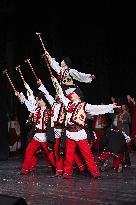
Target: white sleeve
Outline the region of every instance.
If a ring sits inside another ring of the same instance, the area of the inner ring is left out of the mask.
[[[33,105],[29,100],[25,99],[24,103],[26,106],[29,112],[34,112],[37,107],[34,103]]]
[[[66,98],[60,85],[55,77],[54,78],[54,83],[53,83],[57,93],[59,93],[59,96],[60,100],[64,105],[66,108],[68,106],[69,102],[72,102],[67,98]]]
[[[28,97],[34,94],[33,93],[33,92],[29,85],[26,83],[25,87],[27,90],[27,95]]]
[[[23,92],[19,93],[19,99],[22,104],[24,104],[24,103],[26,99],[23,93],[21,93]]]
[[[28,111],[32,112],[35,111],[35,110],[37,106],[33,103],[25,98],[24,94],[21,92],[19,95],[20,102],[23,104],[25,104],[25,106],[26,106]]]
[[[30,95],[29,97],[28,95],[28,101],[33,105],[37,104],[36,103],[35,96],[34,95]]]
[[[53,106],[53,103],[56,101],[54,99],[49,93],[43,84],[42,83],[38,89],[44,93],[46,98],[51,106]]]
[[[85,112],[86,110],[87,114],[96,115],[108,113],[114,113],[113,106],[112,104],[106,105],[92,105],[87,103],[85,107]]]
[[[126,142],[127,143],[128,143],[132,140],[131,139],[123,130],[122,132],[125,138]]]
[[[37,104],[36,103],[35,96],[33,95],[33,91],[32,90],[28,84],[25,85],[25,86],[27,90],[27,93],[28,101],[33,105]]]
[[[69,71],[71,76],[74,77],[72,78],[81,82],[90,83],[92,82],[92,79],[91,74],[88,74],[82,73],[74,69],[70,69],[70,71]]]
[[[51,58],[51,66],[57,73],[59,76],[61,69],[61,67],[60,67],[58,62],[56,62],[55,58]]]

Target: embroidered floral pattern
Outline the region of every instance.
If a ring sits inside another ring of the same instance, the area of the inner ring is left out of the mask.
[[[84,128],[85,124],[86,117],[85,108],[86,103],[85,102],[82,102],[78,103],[78,104],[75,108],[72,115],[71,120],[71,121],[75,123],[83,128]]]
[[[36,130],[46,130],[49,119],[49,111],[46,107],[45,110],[42,111],[41,108],[37,108],[33,114],[34,123],[35,129]]]

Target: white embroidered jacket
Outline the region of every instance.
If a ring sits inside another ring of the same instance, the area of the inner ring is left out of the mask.
[[[90,83],[92,82],[92,79],[91,74],[88,74],[82,73],[74,69],[70,69],[69,67],[69,71],[68,75],[69,75],[74,79],[81,82]],[[55,58],[52,58],[51,61],[51,67],[56,71],[58,75],[62,74],[63,77],[64,72],[63,68],[60,67],[58,62],[56,62]]]
[[[21,103],[25,104],[29,112],[34,112],[37,107],[37,105],[35,97],[33,94],[33,92],[28,84],[26,84],[27,94],[28,99],[26,99],[25,95],[21,92],[19,95],[19,96]]]
[[[54,123],[59,123],[59,121],[61,117],[62,114],[63,116],[63,113],[61,114],[62,103],[60,102],[56,102],[55,100],[49,93],[43,84],[38,88],[38,89],[44,93],[46,98],[51,106],[52,107],[51,116],[51,126],[54,127]],[[61,133],[62,129],[54,128],[56,138],[57,138],[61,137]]]
[[[106,105],[93,105],[86,103],[84,107],[84,113],[87,114],[92,115],[96,115],[108,113],[112,113],[114,112],[112,104]],[[66,109],[67,110],[66,120],[68,125],[70,125],[75,124],[71,121],[72,115],[72,113],[70,112],[68,112],[69,108],[69,104],[71,107],[73,103],[74,105],[75,106],[82,102],[79,100],[75,101],[72,103],[71,102],[68,98],[67,99],[63,93],[62,89],[58,82],[56,78],[54,78],[54,83],[56,87],[59,91],[59,96],[64,105]],[[84,129],[81,130],[77,132],[69,132],[67,129],[66,133],[68,138],[73,139],[76,141],[77,141],[88,138],[87,137],[87,135]]]

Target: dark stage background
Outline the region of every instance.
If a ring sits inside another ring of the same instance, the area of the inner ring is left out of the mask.
[[[54,94],[54,90],[50,80],[49,72],[40,56],[43,52],[42,47],[38,38],[35,34],[35,32],[41,32],[46,46],[51,55],[56,58],[59,62],[66,56],[68,56],[72,59],[74,68],[82,72],[95,74],[98,79],[90,84],[80,84],[80,86],[84,92],[87,102],[92,103],[109,103],[109,97],[112,95],[119,97],[125,96],[128,93],[135,95],[135,77],[134,72],[136,64],[136,51],[135,53],[136,46],[135,17],[134,4],[127,2],[106,0],[104,1],[90,1],[89,6],[85,2],[79,3],[75,5],[68,1],[62,4],[57,2],[50,1],[50,3],[46,1],[17,1],[1,0],[0,3],[0,110],[1,120],[7,127],[7,115],[10,113],[18,113],[20,121],[23,125],[27,117],[27,113],[25,109],[14,96],[6,79],[1,70],[8,69],[17,90],[25,92],[23,85],[19,75],[14,68],[20,64],[23,68],[23,73],[26,80],[35,92],[37,92],[36,86],[36,82],[29,69],[24,63],[24,59],[30,58],[35,70],[52,94]],[[0,123],[0,141],[6,145],[7,141],[7,134],[3,127],[3,123]],[[0,144],[0,151],[1,149],[1,143]]]

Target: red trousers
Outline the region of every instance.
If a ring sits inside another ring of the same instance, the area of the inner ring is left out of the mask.
[[[63,174],[64,168],[64,160],[65,160],[64,156],[60,156],[60,138],[56,138],[56,142],[54,148],[55,159],[56,165],[56,174]],[[82,160],[81,161],[79,153],[75,152],[74,160],[76,164],[80,171],[83,171],[84,170],[84,166]]]
[[[76,164],[80,171],[84,171],[85,167],[84,164],[85,166],[85,161],[81,158],[81,154],[79,152],[75,152],[74,160]]]
[[[119,166],[119,164],[123,164],[123,160],[124,154],[115,154],[117,155],[108,152],[104,152],[99,156],[99,160],[102,161],[107,159],[111,157],[113,157],[113,161],[112,166],[113,169],[118,170]]]
[[[60,155],[60,138],[56,138],[56,142],[54,146],[54,151],[56,166],[56,174],[63,174],[64,162],[64,157]]]
[[[32,139],[29,144],[26,150],[24,161],[22,167],[23,170],[25,170],[29,171],[31,166],[33,165],[31,164],[32,162],[33,157],[38,150],[41,144],[41,146],[42,146],[44,150],[51,162],[54,167],[55,167],[55,161],[53,152],[52,152],[48,150],[48,146],[46,142],[38,142],[37,140],[33,139]]]
[[[66,174],[67,175],[72,175],[73,171],[73,162],[75,158],[75,153],[76,145],[77,145],[84,158],[85,161],[88,167],[88,169],[91,173],[94,176],[92,177],[96,177],[100,176],[100,173],[98,168],[95,162],[94,157],[92,153],[88,144],[88,141],[86,140],[75,141],[68,138],[66,140],[66,157],[64,165],[64,178]]]
[[[31,162],[30,169],[28,170],[37,170],[38,159],[38,155],[41,154],[38,152],[36,152],[33,156]],[[43,156],[47,164],[47,168],[48,170],[52,170],[52,164],[50,160],[45,152],[46,151],[41,151],[42,156]]]

